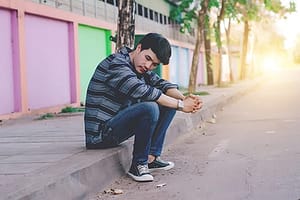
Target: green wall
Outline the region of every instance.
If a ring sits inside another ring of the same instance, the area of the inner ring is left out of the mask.
[[[80,98],[80,102],[85,103],[86,91],[90,80],[99,62],[111,53],[111,42],[108,37],[111,35],[111,31],[106,30],[93,27],[84,25],[79,25],[78,30],[79,47],[80,69],[80,87],[81,91]]]

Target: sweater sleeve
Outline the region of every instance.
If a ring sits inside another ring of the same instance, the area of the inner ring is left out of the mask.
[[[177,88],[178,90],[178,85],[165,80],[159,77],[155,72],[151,71],[149,73],[148,71],[149,80],[149,84],[154,87],[160,90],[164,93],[166,93],[167,90],[173,88]]]
[[[133,72],[129,65],[123,62],[118,62],[118,59],[115,59],[110,65],[107,71],[105,83],[113,89],[125,95],[135,99],[140,99],[146,101],[155,101],[161,96],[162,92],[161,90],[143,82],[142,80],[138,79],[137,75]]]

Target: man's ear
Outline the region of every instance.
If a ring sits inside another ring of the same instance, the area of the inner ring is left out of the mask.
[[[141,51],[141,44],[138,44],[136,47],[136,51],[139,52]]]

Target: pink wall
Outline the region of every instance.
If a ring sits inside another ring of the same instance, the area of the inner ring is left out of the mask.
[[[1,9],[0,10],[0,23],[1,27],[0,36],[0,114],[5,114],[10,113],[14,111],[14,93],[13,76],[13,72],[12,43],[11,45],[12,39],[11,16],[11,12],[7,10]]]
[[[204,55],[202,51],[199,56],[199,61],[197,75],[197,84],[207,84],[205,83],[205,79],[204,75],[206,74],[205,68],[204,70]]]
[[[206,70],[204,64],[205,63],[204,54],[203,52],[200,52],[199,56],[198,67],[197,75],[197,79],[196,81],[197,85],[202,84],[206,84],[205,78],[206,72]],[[194,51],[190,49],[189,50],[188,54],[190,66],[191,68],[193,57],[193,55]]]
[[[70,77],[69,46],[68,23],[66,22],[30,15],[25,15],[25,34],[26,58],[28,90],[28,109],[36,109],[44,107],[54,106],[71,103]]]
[[[67,106],[80,106],[80,86],[79,65],[78,46],[77,42],[78,36],[78,24],[85,24],[90,26],[99,27],[113,31],[117,30],[115,24],[111,24],[97,19],[84,16],[43,5],[26,0],[0,0],[0,119],[16,118],[25,114],[36,113],[58,112],[63,108]],[[60,46],[59,50],[56,46]]]
[[[178,50],[179,56],[179,64],[178,71],[177,73],[181,74],[177,77],[179,78],[178,83],[182,86],[187,88],[188,87],[190,70],[190,64],[188,60],[188,49],[186,48],[179,47]]]

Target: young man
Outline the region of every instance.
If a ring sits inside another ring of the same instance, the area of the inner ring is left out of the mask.
[[[96,149],[107,148],[116,146],[134,135],[134,143],[132,163],[128,174],[136,181],[152,181],[153,177],[149,171],[159,169],[168,170],[174,167],[174,163],[164,161],[160,158],[167,129],[177,110],[188,113],[195,112],[201,108],[202,102],[198,96],[192,96],[186,97],[178,90],[178,86],[162,79],[151,70],[155,69],[160,63],[168,64],[171,53],[171,47],[168,41],[162,35],[154,33],[149,33],[143,37],[134,50],[125,47],[121,48],[118,52],[109,56],[98,65],[89,83],[86,100],[86,105],[84,121],[85,123],[86,145],[87,149]]]

